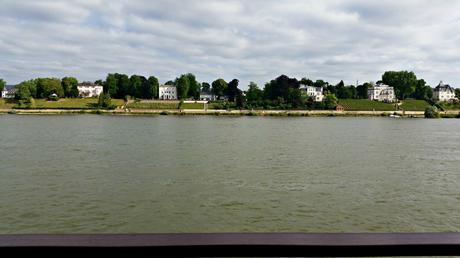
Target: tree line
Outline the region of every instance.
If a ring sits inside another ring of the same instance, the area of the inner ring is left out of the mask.
[[[249,83],[247,90],[243,92],[239,87],[239,79],[234,79],[228,82],[221,78],[216,79],[212,83],[204,82],[198,82],[194,74],[187,73],[165,83],[176,86],[179,99],[199,99],[201,92],[208,92],[214,94],[221,101],[224,97],[233,106],[239,108],[264,108],[268,109],[277,108],[287,109],[292,108],[306,108],[327,109],[334,108],[338,99],[367,99],[368,89],[374,85],[369,82],[358,85],[346,85],[341,81],[335,85],[320,79],[314,81],[305,77],[299,80],[282,75],[266,83],[263,88],[259,88],[254,82]],[[104,80],[96,80],[96,84],[103,86],[105,98],[125,98],[129,96],[144,99],[158,99],[159,80],[154,76],[145,77],[140,75],[130,75],[110,72]],[[17,91],[16,96],[18,100],[26,100],[32,98],[46,98],[53,93],[60,97],[78,97],[78,80],[74,77],[65,77],[61,79],[55,78],[38,78],[21,82],[16,87]],[[386,71],[377,83],[383,83],[393,87],[397,98],[403,100],[407,98],[411,98],[430,101],[433,95],[433,90],[423,79],[419,79],[412,71]],[[316,102],[300,89],[306,86],[321,87],[325,97],[323,102]],[[0,78],[0,91],[5,86],[6,82]],[[456,89],[456,94],[460,97],[460,89]]]

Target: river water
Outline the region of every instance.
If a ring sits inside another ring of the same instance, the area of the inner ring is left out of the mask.
[[[80,115],[70,116],[30,116],[2,115],[0,121],[0,233],[137,233],[180,232],[403,232],[460,231],[460,120],[393,119],[389,118],[329,118],[158,116],[153,117]]]

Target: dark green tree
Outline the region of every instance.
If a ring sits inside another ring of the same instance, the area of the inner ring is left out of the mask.
[[[180,99],[184,99],[188,98],[188,94],[190,87],[190,83],[189,78],[187,75],[183,74],[178,78],[176,78],[175,84],[177,88],[177,92],[179,100]]]
[[[98,107],[101,108],[113,108],[113,104],[112,106],[110,95],[107,93],[101,93],[99,96],[98,103]]]
[[[301,85],[309,86],[313,86],[314,84],[315,83],[311,80],[305,77],[301,79],[300,82]]]
[[[252,82],[251,81],[246,92],[246,98],[248,103],[257,103],[262,102],[263,98],[263,91],[260,89],[259,88],[256,83]]]
[[[325,94],[324,103],[325,108],[328,109],[334,109],[337,105],[338,100],[335,94],[330,93],[326,93],[328,94]]]
[[[64,96],[73,98],[78,97],[79,92],[78,91],[78,80],[74,77],[65,77],[63,78],[62,78],[61,82],[64,92]]]
[[[4,81],[1,77],[0,79],[0,92],[3,91],[4,88],[6,84],[5,79]]]
[[[40,98],[48,98],[50,95],[54,93],[58,95],[59,98],[64,97],[64,90],[61,84],[61,80],[60,79],[52,78],[38,78],[37,81],[37,96]]]
[[[201,86],[202,91],[205,92],[210,92],[211,90],[211,85],[209,83],[205,82],[203,82]]]
[[[386,71],[382,76],[382,82],[390,86],[394,87],[397,98],[401,99],[405,99],[413,94],[416,88],[417,84],[417,79],[416,75],[412,72],[404,71]]]
[[[143,92],[144,98],[150,99],[154,98],[157,99],[158,97],[159,82],[157,78],[154,76],[150,76],[147,80],[145,84],[143,86]]]
[[[430,100],[432,99],[433,95],[433,91],[431,87],[427,85],[426,84],[425,80],[421,79],[419,79],[418,81],[417,79],[417,84],[415,90],[412,94],[411,97],[416,99],[429,101]]]
[[[456,97],[459,98],[460,98],[460,88],[456,88],[455,91]]]
[[[106,78],[106,80],[104,84],[103,83],[105,93],[109,93],[110,96],[117,96],[118,91],[117,84],[117,78],[116,74],[108,74]]]
[[[357,86],[356,88],[357,98],[362,99],[367,99],[368,97],[368,89],[373,86],[369,83],[367,82],[362,85]]]
[[[238,88],[239,80],[235,79],[234,79],[228,83],[226,94],[231,102],[236,102],[236,98],[240,90]]]
[[[212,91],[218,98],[219,100],[225,94],[227,87],[227,83],[225,80],[221,79],[218,79],[213,82],[212,83]]]
[[[141,95],[142,81],[141,76],[137,75],[132,75],[129,80],[129,86],[128,95],[138,98],[139,98],[143,97]]]

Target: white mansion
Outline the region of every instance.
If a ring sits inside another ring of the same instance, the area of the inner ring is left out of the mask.
[[[310,98],[310,97],[316,102],[322,102],[324,97],[323,90],[323,88],[321,87],[307,86],[303,88],[300,88],[300,90]]]
[[[437,102],[450,102],[456,100],[455,94],[455,90],[450,85],[446,84],[445,84],[441,81],[438,86],[434,89],[433,94],[433,100]]]
[[[94,84],[95,83],[88,82],[84,82],[79,84],[78,83],[77,88],[79,93],[79,97],[86,98],[94,97],[98,97],[103,91],[103,86]]]
[[[374,100],[386,102],[392,102],[396,101],[395,92],[394,93],[394,88],[385,84],[381,83],[380,83],[368,89],[368,97],[370,100]]]
[[[159,99],[164,100],[176,100],[177,98],[177,90],[176,86],[172,85],[160,85],[159,88]]]

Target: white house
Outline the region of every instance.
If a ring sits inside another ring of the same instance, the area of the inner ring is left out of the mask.
[[[6,85],[3,90],[1,92],[1,97],[6,99],[10,99],[15,98],[16,90],[16,89],[12,87],[8,88]]]
[[[386,102],[392,102],[396,101],[395,93],[393,87],[386,85],[382,83],[380,83],[368,89],[368,97],[370,100],[374,100]]]
[[[172,85],[160,85],[159,88],[159,99],[166,100],[176,100],[177,98],[177,90],[176,86]]]
[[[78,84],[77,88],[79,93],[79,96],[84,98],[89,97],[98,97],[103,91],[103,86],[97,85],[93,83],[89,82],[86,82]]]
[[[215,101],[217,100],[217,96],[212,93],[212,92],[207,91],[204,91],[200,92],[200,100],[207,101]]]
[[[311,97],[316,102],[322,102],[324,97],[323,90],[323,88],[321,87],[307,86],[304,88],[299,89],[304,92],[309,98]]]
[[[433,94],[433,99],[437,102],[450,102],[456,100],[455,94],[455,90],[450,85],[446,84],[445,84],[441,81],[438,86],[434,89]]]

